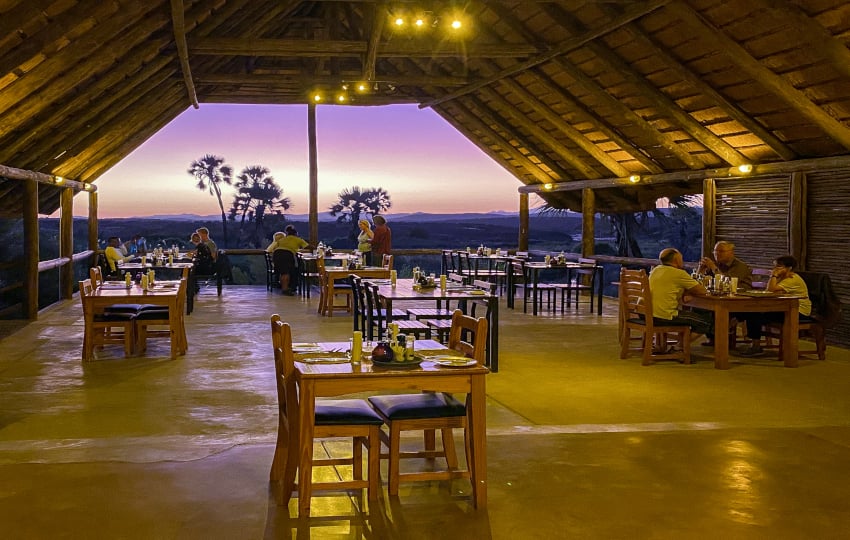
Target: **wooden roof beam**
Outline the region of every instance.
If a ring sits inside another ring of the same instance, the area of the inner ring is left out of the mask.
[[[688,26],[689,31],[694,32],[701,39],[713,43],[727,56],[730,61],[751,75],[755,81],[764,86],[818,126],[827,134],[846,148],[850,149],[850,129],[814,103],[802,92],[794,88],[792,84],[763,65],[749,54],[745,49],[687,6],[676,0],[670,4],[669,9]]]
[[[704,167],[703,163],[680,146],[671,135],[659,131],[642,117],[633,111],[616,98],[608,93],[593,80],[564,58],[554,59],[560,69],[565,72],[580,86],[596,99],[601,101],[635,129],[639,131],[641,136],[665,149],[677,158],[690,169],[698,170]]]
[[[189,101],[194,108],[198,109],[199,105],[192,77],[188,56],[188,48],[185,35],[184,8],[182,0],[170,0],[173,29],[177,51],[183,77],[184,83],[186,87]]]
[[[335,40],[251,39],[237,38],[203,38],[190,44],[189,50],[194,55],[286,57],[318,57],[341,56],[360,57],[367,52],[368,43],[357,41]],[[539,53],[536,47],[523,44],[470,44],[461,51],[450,43],[422,43],[390,42],[378,44],[375,56],[382,57],[404,56],[428,58],[448,58],[461,56],[471,58],[508,58],[523,57]]]
[[[319,84],[336,85],[344,81],[353,82],[363,80],[358,74],[347,75],[343,73],[338,76],[329,76],[325,75],[315,76],[290,75],[266,73],[232,74],[224,72],[208,73],[196,73],[194,79],[198,85],[206,84],[237,85],[249,85],[268,86],[275,85],[306,88]],[[469,83],[469,79],[465,77],[456,77],[424,74],[418,75],[403,74],[399,75],[391,74],[373,74],[372,80],[391,82],[397,86],[433,86],[448,87],[461,86]]]
[[[639,89],[643,97],[655,107],[668,115],[677,122],[682,129],[722,160],[732,165],[748,164],[750,160],[741,154],[734,148],[697,121],[688,113],[682,109],[670,98],[656,87],[647,81],[643,75],[635,70],[619,56],[601,42],[588,43],[586,49],[590,51],[604,63],[608,65],[612,71],[618,72],[628,81]],[[550,15],[564,27],[573,33],[580,34],[583,30],[573,16],[558,6],[551,5],[543,7]]]
[[[522,193],[542,193],[564,191],[573,191],[587,188],[592,189],[599,189],[615,187],[630,187],[639,189],[643,186],[658,184],[701,181],[707,179],[714,179],[737,178],[743,181],[754,178],[799,172],[804,172],[846,169],[850,168],[850,155],[842,156],[760,164],[754,165],[751,173],[747,174],[739,173],[736,167],[708,169],[697,171],[684,171],[641,176],[639,182],[635,183],[631,182],[629,178],[614,178],[561,182],[553,183],[550,190],[541,185],[522,186],[517,190]]]
[[[647,36],[637,25],[628,25],[626,28],[640,44],[648,49],[657,61],[674,71],[678,77],[687,82],[702,94],[712,100],[732,118],[760,139],[778,156],[785,160],[794,160],[797,156],[795,152],[736,105],[727,99],[676,59],[664,48],[657,43],[651,36]]]
[[[366,52],[364,56],[363,69],[363,79],[367,81],[375,80],[377,53],[386,15],[382,7],[375,5],[372,9],[372,30],[370,34]]]
[[[599,178],[599,173],[583,160],[568,149],[553,136],[537,125],[499,94],[490,88],[481,88],[478,94],[493,104],[497,105],[499,109],[488,108],[533,136],[541,144],[546,146],[560,158],[574,168],[585,178]]]
[[[66,178],[61,178],[61,182],[56,176],[35,171],[20,169],[0,164],[0,177],[15,180],[32,181],[43,184],[69,189],[74,189],[78,191],[96,191],[96,186],[86,183]]]
[[[556,96],[559,103],[576,115],[583,121],[593,125],[595,129],[607,137],[646,169],[649,173],[661,173],[663,169],[641,150],[637,148],[604,120],[575,100],[558,86],[545,74],[536,69],[528,73],[535,78],[536,83],[544,87],[546,91]],[[546,108],[557,118],[562,118],[560,114],[547,106]]]
[[[621,15],[604,26],[567,40],[557,47],[543,54],[508,68],[488,78],[446,95],[421,105],[420,108],[430,107],[476,91],[506,77],[525,71],[530,68],[544,63],[581,47],[604,35],[609,33],[626,24],[664,6],[673,0],[652,0],[646,2],[642,2],[626,11]]]

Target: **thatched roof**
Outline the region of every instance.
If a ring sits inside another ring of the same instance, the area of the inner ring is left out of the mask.
[[[418,2],[242,0],[0,0],[0,165],[92,182],[193,103],[304,104],[313,88],[338,89],[342,83],[369,80],[374,93],[357,97],[357,104],[418,103],[433,109],[526,185],[690,171],[842,155],[850,150],[850,50],[850,5],[844,0],[690,0],[610,1],[603,0]],[[623,209],[649,204],[658,196],[700,190],[699,181],[599,190],[596,199],[600,210]],[[425,7],[442,21],[417,36],[395,29],[387,12],[394,7]],[[468,18],[463,39],[448,38],[444,14],[455,4]],[[0,179],[0,214],[17,216],[19,204],[13,183]],[[564,191],[543,194],[553,204],[580,209],[580,192]],[[51,212],[59,206],[57,189],[41,187],[40,211]]]

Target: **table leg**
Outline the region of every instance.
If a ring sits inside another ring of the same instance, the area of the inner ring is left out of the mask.
[[[596,280],[597,290],[597,315],[602,315],[602,304],[604,287],[603,283],[604,277],[604,269],[602,266],[594,267],[594,272],[592,276],[593,279]]]
[[[532,311],[534,316],[537,316],[538,312],[538,273],[537,269],[532,269],[532,296],[533,294],[532,303]]]
[[[722,303],[716,307],[715,314],[715,334],[714,339],[715,345],[714,349],[715,369],[729,369],[729,352],[728,348],[729,338],[729,309]]]
[[[798,367],[799,317],[797,302],[789,302],[789,307],[785,310],[784,322],[782,326],[782,339],[783,359],[785,367]]]
[[[499,304],[498,297],[494,295],[492,298],[488,299],[490,310],[490,346],[488,349],[489,362],[488,366],[493,373],[498,372],[499,336]]]
[[[485,395],[485,381],[483,375],[472,376],[467,420],[471,444],[469,445],[471,454],[469,461],[470,471],[470,477],[473,493],[473,506],[479,510],[487,507],[487,480],[486,475],[487,469],[486,458],[486,418]]]
[[[169,311],[169,323],[170,343],[171,347],[170,351],[172,360],[176,359],[180,349],[180,341],[178,327],[179,329],[179,315],[177,312],[178,306],[176,300],[169,303],[168,309]]]

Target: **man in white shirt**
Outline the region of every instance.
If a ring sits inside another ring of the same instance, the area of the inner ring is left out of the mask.
[[[708,294],[704,286],[691,277],[684,269],[683,257],[679,251],[673,248],[665,248],[659,255],[661,264],[651,271],[649,277],[649,284],[652,295],[654,320],[658,324],[681,324],[690,326],[693,332],[712,336],[714,332],[713,313],[704,311],[679,311],[679,305],[684,294],[699,296]]]

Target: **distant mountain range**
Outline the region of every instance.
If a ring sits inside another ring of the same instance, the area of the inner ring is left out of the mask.
[[[511,217],[518,217],[518,212],[494,211],[492,212],[480,213],[436,214],[419,212],[408,213],[385,214],[389,222],[435,222],[477,220],[484,218]],[[216,214],[203,216],[194,214],[172,214],[166,215],[138,216],[125,219],[158,219],[178,221],[219,221],[221,216]],[[287,221],[306,222],[310,219],[308,214],[286,214]],[[336,221],[337,217],[331,216],[329,212],[319,213],[319,221],[326,222]]]

